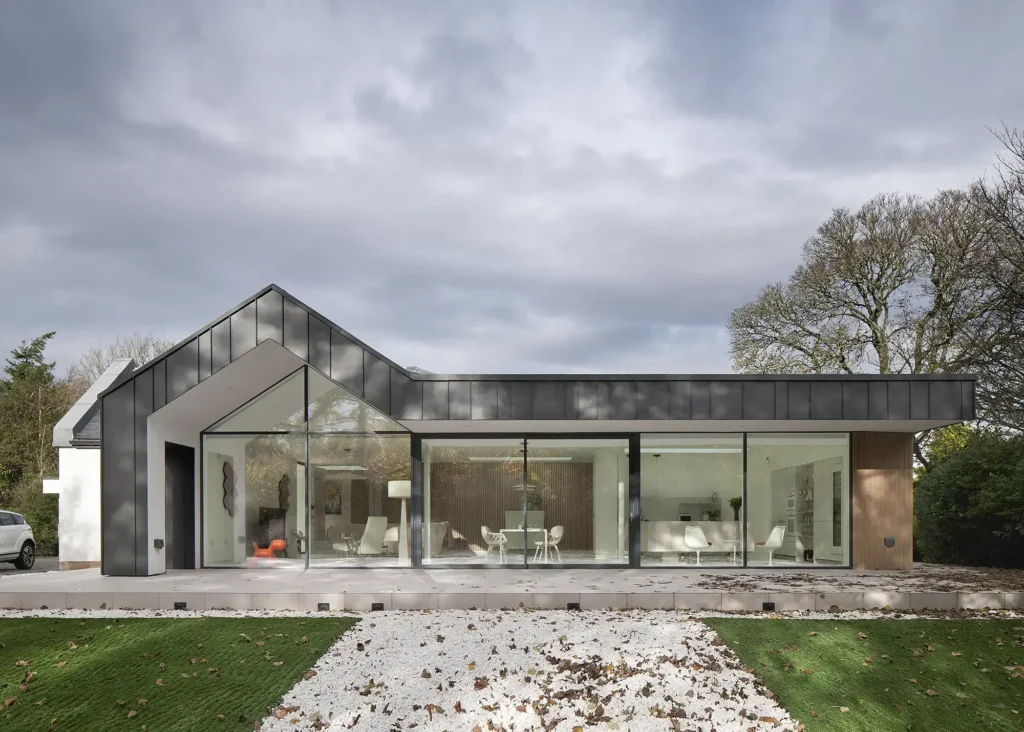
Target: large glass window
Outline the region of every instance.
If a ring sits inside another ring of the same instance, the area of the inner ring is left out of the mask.
[[[310,434],[310,565],[354,565],[407,566],[411,563],[409,514],[411,494],[410,473],[410,437],[402,434]]]
[[[480,439],[427,439],[423,446],[424,483],[423,560],[425,564],[508,564],[531,565],[569,563],[628,563],[628,441],[612,439]]]
[[[753,536],[747,547],[747,565],[849,564],[849,454],[847,434],[749,434],[747,440],[747,486],[749,531]]]
[[[529,439],[527,445],[528,485],[527,494],[527,511],[529,531],[525,532],[528,564],[575,563],[628,563],[628,440],[574,439]]]
[[[304,435],[298,434],[230,435],[208,434],[203,437],[204,504],[203,540],[204,566],[242,566],[250,564],[287,565],[304,564],[305,506]]]
[[[666,564],[735,565],[742,562],[743,437],[739,434],[701,434],[697,435],[643,435],[641,439],[641,562]]]
[[[410,438],[406,429],[315,370],[303,367],[216,423],[203,434],[203,566],[305,566],[308,561],[314,564],[410,565],[409,537],[410,467]]]
[[[523,562],[522,526],[524,521],[523,476],[524,441],[520,439],[483,438],[479,439],[424,439],[422,448],[424,493],[423,540],[423,564],[466,564]]]

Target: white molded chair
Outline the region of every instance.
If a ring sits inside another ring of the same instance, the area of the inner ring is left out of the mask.
[[[708,542],[702,528],[695,526],[686,526],[684,536],[684,545],[688,551],[692,551],[696,553],[696,563],[700,566],[700,555],[701,551],[707,551],[712,543]]]
[[[773,566],[773,557],[774,551],[782,547],[783,542],[786,529],[784,525],[776,525],[773,529],[766,541],[757,545],[769,552],[769,565]]]
[[[559,525],[552,528],[548,533],[547,546],[549,550],[554,548],[558,562],[562,562],[558,545],[564,535],[564,526]],[[544,551],[544,540],[535,542],[535,552],[534,561],[538,561]]]
[[[481,535],[483,540],[487,546],[487,551],[485,555],[485,562],[489,559],[490,552],[493,548],[497,547],[499,551],[499,563],[504,563],[505,559],[505,549],[507,542],[507,538],[503,533],[491,531],[487,525],[481,525]]]
[[[368,516],[366,524],[359,545],[357,552],[360,555],[381,555],[384,551],[384,537],[387,530],[387,516]]]

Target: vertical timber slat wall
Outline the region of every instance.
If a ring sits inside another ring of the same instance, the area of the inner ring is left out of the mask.
[[[854,569],[903,569],[912,567],[913,554],[912,518],[913,514],[912,433],[854,432],[852,436],[852,488],[853,554],[852,561]],[[895,545],[891,548],[885,547],[885,537],[895,538]]]

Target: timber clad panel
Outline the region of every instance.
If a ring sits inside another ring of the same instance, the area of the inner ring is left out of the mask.
[[[908,433],[891,433],[859,432],[852,434],[853,490],[852,512],[853,526],[853,565],[855,569],[896,569],[911,568],[913,559],[912,551],[913,539],[912,533],[913,499],[912,453],[913,435]],[[885,537],[895,537],[895,547],[887,548],[884,544]]]
[[[450,530],[445,541],[445,552],[464,554],[468,551],[483,551],[487,549],[481,535],[481,526],[487,525],[493,532],[505,528],[505,511],[522,511],[523,494],[514,488],[522,479],[520,464],[457,462],[430,462],[430,523],[448,522]],[[558,525],[565,526],[565,533],[559,547],[563,552],[567,550],[593,551],[593,463],[572,462],[567,463],[535,463],[530,466],[531,481],[544,488],[541,508],[544,512],[544,527],[550,529]],[[437,563],[445,562],[445,553],[432,559]],[[521,563],[521,554],[517,551],[515,555]],[[534,547],[529,547],[531,561]]]

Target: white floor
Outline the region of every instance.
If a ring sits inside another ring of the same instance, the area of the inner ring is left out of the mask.
[[[684,620],[668,624],[652,613],[578,613],[466,611],[453,610],[430,613],[381,613],[365,619],[343,636],[314,667],[315,675],[296,684],[260,726],[263,731],[314,730],[330,719],[330,729],[530,729],[569,732],[580,727],[639,731],[684,729],[722,732],[795,730],[796,724],[725,646],[715,645],[717,635],[702,623]]]

